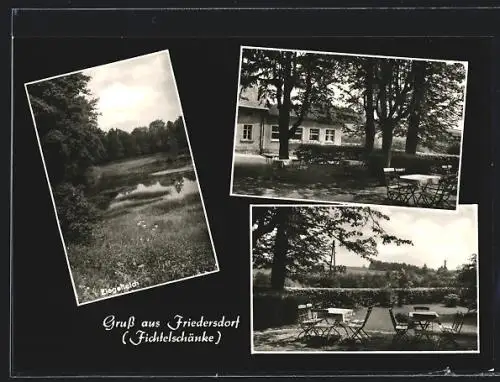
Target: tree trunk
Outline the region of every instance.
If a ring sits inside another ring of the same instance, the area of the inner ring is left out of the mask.
[[[409,118],[407,135],[405,145],[405,153],[410,154],[416,154],[418,143],[418,129],[420,122],[420,113],[411,114]]]
[[[365,85],[366,89],[365,98],[365,110],[366,114],[365,133],[365,147],[367,154],[371,153],[374,147],[375,133],[374,106],[373,94],[374,80],[374,63],[371,59],[367,59],[369,60],[364,64],[365,72]]]
[[[372,112],[371,117],[370,119],[367,114],[367,119],[365,125],[365,149],[367,154],[371,153],[373,151],[375,138],[375,123],[374,118]]]
[[[292,58],[291,53],[287,52],[284,57],[283,68],[283,100],[279,112],[279,159],[289,159],[289,138],[290,118],[290,114],[292,109],[291,94],[293,87],[293,82],[291,70],[292,70]]]
[[[284,289],[286,274],[286,259],[288,248],[288,221],[290,210],[285,207],[277,209],[277,231],[275,241],[274,253],[272,266],[271,281],[271,289],[280,291]]]
[[[382,151],[384,155],[384,167],[391,167],[391,153],[393,138],[393,122],[389,121],[385,121],[382,125]]]
[[[332,243],[331,255],[330,264],[330,276],[332,276],[332,274],[336,272],[336,259],[335,244],[335,240],[333,240]]]
[[[288,128],[288,124],[285,126],[287,126],[286,130],[281,128],[281,124],[280,122],[279,135],[279,159],[289,159],[289,140],[286,136],[286,135]]]
[[[409,117],[407,134],[405,146],[405,152],[409,154],[416,154],[417,146],[419,141],[418,137],[424,96],[425,90],[425,81],[426,71],[425,62],[419,61],[415,61],[412,68],[413,72],[413,92],[411,104],[411,109]]]

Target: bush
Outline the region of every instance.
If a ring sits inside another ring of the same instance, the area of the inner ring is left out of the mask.
[[[380,290],[380,294],[377,296],[376,294],[374,297],[375,304],[388,308],[393,306],[395,304],[396,300],[396,295],[393,290],[392,288],[381,288]]]
[[[446,307],[456,307],[460,301],[460,297],[458,294],[452,293],[447,295],[446,295],[443,300]]]
[[[67,183],[63,183],[54,188],[54,198],[56,206],[57,215],[65,242],[80,243],[86,242],[90,240],[92,233],[92,229],[98,218],[98,213],[94,207],[87,199],[84,194],[81,186],[77,187]]]
[[[299,296],[292,296],[275,292],[268,292],[266,293],[254,293],[253,302],[253,324],[254,330],[260,330],[271,327],[277,327],[285,325],[296,324],[298,317],[298,305],[308,302]]]
[[[308,163],[320,164],[324,164],[330,161],[353,160],[363,160],[365,156],[365,148],[362,146],[328,146],[313,144],[302,144],[296,149],[295,154],[298,158]]]
[[[460,146],[461,146],[459,142],[456,142],[452,144],[446,149],[446,153],[452,155],[460,155]]]

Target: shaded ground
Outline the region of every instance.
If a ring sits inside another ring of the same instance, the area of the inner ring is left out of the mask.
[[[313,201],[362,203],[388,205],[392,205],[395,203],[387,199],[387,190],[380,180],[369,175],[365,167],[357,166],[321,165],[308,165],[302,168],[291,167],[285,168],[276,168],[266,163],[266,159],[260,155],[235,154],[234,161],[233,193],[238,195],[259,196],[269,198],[277,198],[296,199]]]
[[[410,340],[393,343],[394,332],[388,309],[375,306],[365,328],[371,339],[364,344],[357,342],[345,340],[346,331],[340,330],[343,338],[333,337],[328,340],[318,337],[313,337],[309,339],[297,338],[300,332],[298,325],[293,325],[274,328],[254,332],[254,350],[259,351],[368,351],[385,351],[404,350],[408,351],[455,350],[477,350],[477,322],[475,316],[467,317],[460,334],[456,339],[459,345],[458,349],[449,344],[439,343],[440,333],[438,325],[434,324],[432,328],[432,341],[425,339],[416,339],[413,329],[408,332]],[[466,312],[466,308],[447,308],[440,305],[428,305],[431,311],[436,311],[440,316],[440,323],[445,324],[451,324],[454,314],[458,311]],[[405,315],[413,309],[413,305],[394,308],[395,314],[400,313]],[[358,310],[355,315],[355,319],[363,319],[366,313],[366,308]]]

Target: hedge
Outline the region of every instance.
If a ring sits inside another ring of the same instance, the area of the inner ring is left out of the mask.
[[[379,149],[367,154],[363,146],[330,146],[309,144],[299,145],[295,153],[299,159],[311,164],[325,164],[329,162],[338,162],[346,160],[352,160],[363,161],[367,166],[373,176],[383,178],[383,168],[386,166],[384,153]],[[391,167],[400,168],[406,168],[408,173],[431,173],[433,169],[445,165],[450,165],[457,173],[459,165],[459,155],[441,154],[427,154],[423,153],[409,154],[399,151],[391,151]]]
[[[295,288],[290,287],[281,292],[275,292],[254,287],[253,304],[253,311],[254,329],[259,330],[267,328],[293,324],[297,322],[297,305],[311,303],[317,308],[330,307],[357,308],[363,306],[375,305],[385,307],[390,307],[396,304],[399,300],[406,304],[423,304],[442,303],[447,295],[459,293],[459,289],[451,287],[435,288],[413,288],[407,289],[395,288]]]
[[[308,163],[321,164],[325,164],[330,161],[353,160],[363,160],[365,156],[365,148],[361,146],[329,146],[313,144],[303,144],[298,147],[295,152],[297,158]]]

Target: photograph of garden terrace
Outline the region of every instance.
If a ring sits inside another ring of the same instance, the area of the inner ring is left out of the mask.
[[[467,62],[446,61],[429,59],[355,55],[269,48],[242,47],[235,123],[231,195],[302,201],[331,202],[403,206],[440,209],[457,209],[457,202],[465,108]]]
[[[478,240],[477,205],[460,205],[457,211],[452,213],[423,209],[392,207],[297,205],[251,205],[251,235],[252,249],[251,272],[252,353],[353,352],[452,352],[477,353],[479,349],[478,306]]]
[[[26,84],[26,88],[49,185],[78,305],[215,272],[218,268],[195,167],[184,122],[168,51],[162,51]]]

